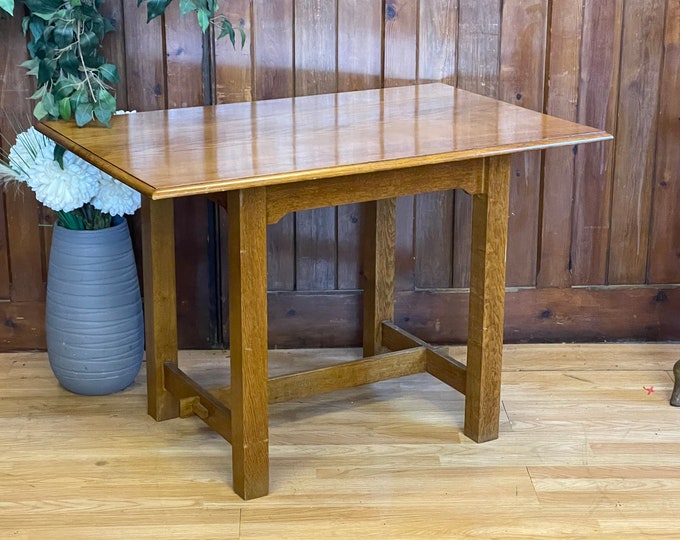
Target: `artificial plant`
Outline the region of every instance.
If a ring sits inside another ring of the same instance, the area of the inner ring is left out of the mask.
[[[34,115],[39,119],[74,119],[79,126],[84,126],[95,119],[107,126],[116,109],[116,102],[112,87],[120,79],[115,65],[107,62],[101,53],[102,41],[107,33],[114,30],[113,23],[99,12],[104,0],[19,0],[26,8],[26,14],[22,21],[23,32],[29,37],[28,50],[31,58],[21,64],[37,81],[37,91],[30,97],[35,100]],[[218,39],[227,36],[235,47],[237,31],[242,47],[246,38],[244,30],[239,27],[235,28],[226,16],[218,13],[219,7],[216,0],[179,0],[181,15],[196,13],[199,26],[204,33],[213,25],[219,29]],[[147,22],[163,14],[172,0],[147,0]],[[0,11],[12,15],[15,7],[15,0],[0,0]],[[139,5],[145,0],[137,0]]]

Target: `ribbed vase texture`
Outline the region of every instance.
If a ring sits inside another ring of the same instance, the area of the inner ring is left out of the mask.
[[[143,316],[138,277],[127,222],[118,218],[110,228],[92,231],[72,231],[55,224],[48,273],[46,307],[46,333],[49,362],[56,377],[63,387],[78,394],[101,395],[121,391],[133,382],[141,366],[144,347]]]

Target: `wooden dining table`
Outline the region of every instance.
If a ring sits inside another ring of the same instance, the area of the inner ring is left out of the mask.
[[[610,139],[604,131],[560,119],[436,83],[401,87],[121,115],[112,117],[111,127],[78,128],[73,122],[45,121],[37,128],[57,143],[142,193],[142,236],[148,411],[156,421],[196,415],[232,445],[233,490],[245,500],[269,493],[269,404],[427,371],[465,396],[464,434],[478,443],[497,438],[499,429],[507,234],[511,156],[516,153]],[[349,203],[365,203],[363,326],[363,358],[313,370],[274,377],[268,376],[267,293],[267,227],[290,212]],[[461,188],[473,199],[467,352],[465,364],[394,324],[395,201],[397,197]],[[178,366],[175,246],[173,199],[204,194],[226,208],[228,219],[228,277],[231,386],[206,389]]]

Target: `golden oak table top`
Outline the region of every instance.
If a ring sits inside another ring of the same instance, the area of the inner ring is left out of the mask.
[[[159,199],[208,193],[453,161],[612,138],[603,131],[552,117],[441,84],[432,84],[262,101],[146,112],[112,117],[111,129],[100,127],[77,128],[74,122],[53,121],[39,124],[38,129],[68,149],[153,199]]]

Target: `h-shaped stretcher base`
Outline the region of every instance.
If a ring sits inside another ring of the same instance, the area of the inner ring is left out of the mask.
[[[257,187],[227,192],[214,199],[228,208],[228,247],[231,385],[227,388],[206,389],[193,380],[178,367],[173,200],[143,200],[143,242],[145,315],[147,347],[148,412],[157,420],[196,415],[232,445],[233,490],[245,500],[267,495],[269,486],[268,404],[275,403],[423,372],[427,372],[466,396],[464,433],[478,443],[498,437],[505,284],[505,253],[507,239],[509,156],[498,156],[394,171],[394,178],[382,173],[306,182],[300,186]],[[267,325],[266,226],[289,211],[350,202],[365,202],[367,219],[364,252],[364,277],[363,340],[364,358],[315,370],[270,378],[267,371]],[[462,363],[394,325],[395,196],[461,187],[473,195],[473,205],[467,364]],[[446,177],[460,171],[461,181]],[[377,193],[390,197],[371,201]]]

